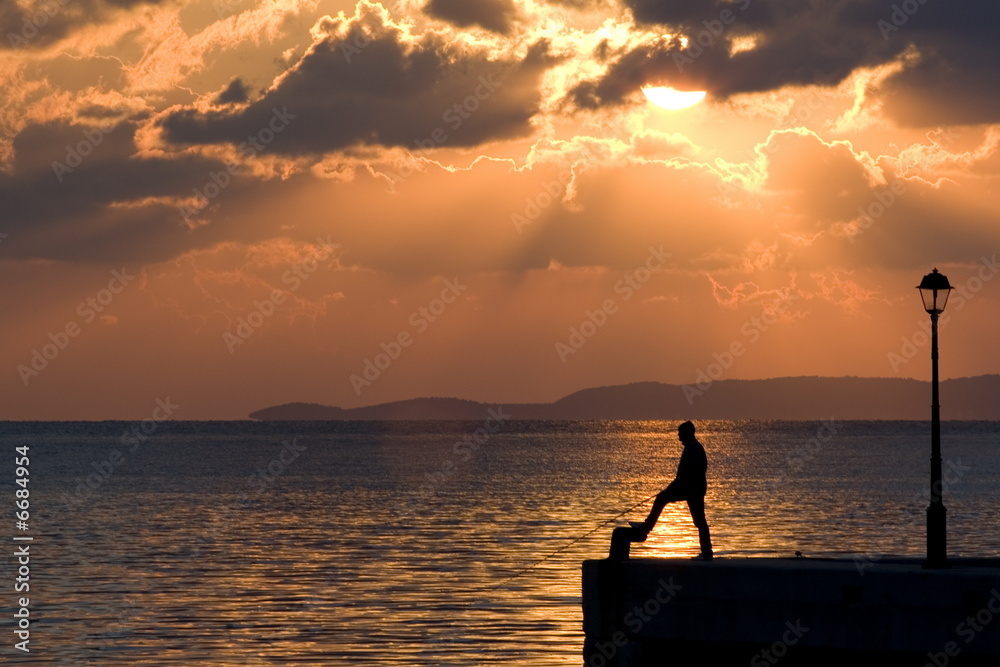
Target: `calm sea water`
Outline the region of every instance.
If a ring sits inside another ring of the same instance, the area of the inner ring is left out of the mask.
[[[670,482],[680,451],[672,422],[503,422],[496,433],[486,433],[484,422],[164,422],[144,435],[138,423],[0,423],[3,457],[2,497],[13,506],[15,446],[30,446],[30,530],[6,533],[31,536],[31,653],[14,658],[26,663],[61,665],[581,665],[580,561],[605,556],[612,527],[645,516],[648,504],[607,522]],[[698,434],[709,455],[708,515],[718,555],[732,557],[867,554],[922,555],[929,472],[929,428],[925,422],[701,422]],[[1000,555],[1000,422],[945,422],[943,432],[950,554]],[[697,553],[697,536],[683,503],[669,506],[649,541],[632,549],[635,556],[689,556]],[[16,565],[10,536],[4,552],[4,614],[11,613]],[[12,633],[6,633],[4,653],[11,656]]]

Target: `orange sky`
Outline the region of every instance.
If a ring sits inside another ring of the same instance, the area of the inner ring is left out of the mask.
[[[583,387],[639,381],[693,383],[702,371],[733,379],[800,375],[929,377],[928,323],[914,285],[935,266],[957,286],[941,332],[942,378],[1000,372],[998,300],[1000,84],[994,75],[996,7],[987,2],[916,4],[909,15],[869,0],[838,0],[819,8],[778,0],[684,2],[535,0],[344,2],[319,0],[17,0],[1,8],[0,265],[2,419],[142,419],[168,396],[178,419],[237,419],[268,405],[298,400],[350,407],[419,396],[451,396],[500,403],[553,400]],[[707,91],[705,100],[679,111],[660,108],[643,97],[643,85]]]

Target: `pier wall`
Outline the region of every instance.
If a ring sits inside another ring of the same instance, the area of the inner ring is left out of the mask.
[[[675,665],[701,665],[708,659],[723,661],[718,665],[782,666],[896,667],[1000,666],[1000,560],[954,560],[952,569],[926,570],[917,559],[757,559],[702,560],[652,559],[586,561],[583,566],[584,658],[585,667],[667,667]]]

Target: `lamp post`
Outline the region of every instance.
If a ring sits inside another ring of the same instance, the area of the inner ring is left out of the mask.
[[[924,307],[931,317],[932,402],[931,411],[931,474],[930,503],[927,509],[927,555],[924,568],[947,568],[946,510],[942,498],[942,469],[940,435],[940,421],[938,361],[938,317],[944,310],[950,292],[953,288],[946,277],[935,268],[933,272],[924,276],[918,288],[920,292]]]

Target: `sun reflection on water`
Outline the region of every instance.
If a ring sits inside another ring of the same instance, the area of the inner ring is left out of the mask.
[[[82,507],[57,507],[52,499],[94,460],[106,455],[104,442],[47,446],[53,462],[37,493],[38,506],[56,508],[38,516],[50,529],[43,575],[46,650],[54,663],[144,666],[344,664],[430,666],[446,664],[579,665],[581,653],[580,563],[606,555],[612,527],[645,517],[649,503],[607,522],[670,483],[681,451],[673,422],[523,423],[497,435],[426,495],[418,493],[428,473],[441,470],[457,438],[478,424],[380,426],[377,431],[332,432],[327,424],[287,426],[314,431],[263,436],[245,432],[212,444],[162,433],[144,449],[142,467],[115,477]],[[699,438],[709,454],[709,483],[706,511],[718,557],[868,553],[922,554],[925,458],[912,456],[913,441],[925,425],[843,425],[844,437],[824,442],[812,460],[794,465],[793,452],[816,433],[816,423],[699,422]],[[994,519],[1000,478],[995,472],[997,425],[949,440],[949,452],[980,472],[949,488],[950,547],[955,554],[991,555],[1000,551],[997,533],[976,528]],[[684,502],[667,505],[650,539],[632,548],[635,557],[691,557],[698,553],[698,535]],[[250,503],[241,503],[248,468],[272,455],[274,443],[287,435],[309,444],[301,466],[293,467]]]

